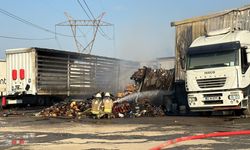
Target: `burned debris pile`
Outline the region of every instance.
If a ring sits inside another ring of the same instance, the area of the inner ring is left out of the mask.
[[[36,116],[45,117],[73,118],[80,119],[88,117],[92,117],[91,110],[91,103],[90,99],[87,103],[87,101],[83,102],[74,101],[70,102],[64,102],[58,103],[50,107],[44,109],[40,112],[36,114]],[[112,111],[112,118],[123,118],[142,117],[146,117],[165,116],[164,112],[161,107],[158,107],[151,104],[146,100],[142,99],[143,100],[139,100],[137,104],[130,103],[126,102],[114,104]],[[101,118],[106,118],[105,114],[103,114]]]
[[[108,97],[111,101],[112,105],[108,105],[112,107],[109,113],[105,112],[105,98],[104,94],[97,93],[95,97],[82,101],[78,101],[64,102],[58,103],[41,111],[37,116],[52,117],[56,117],[79,118],[91,117],[95,116],[98,118],[117,118],[146,117],[165,116],[164,109],[161,105],[154,105],[151,101],[149,96],[144,97],[140,97],[141,93],[149,91],[164,90],[170,90],[172,87],[172,83],[174,79],[174,70],[155,69],[144,67],[139,69],[131,76],[131,79],[134,80],[134,84],[128,84],[123,92],[118,92],[115,97],[111,94],[108,94]],[[95,111],[92,110],[95,109]]]
[[[164,116],[165,114],[162,108],[158,106],[155,106],[148,102],[148,100],[144,99],[140,99],[136,104],[132,103],[125,102],[121,103],[118,103],[114,105],[113,112],[114,116],[120,118],[127,117],[125,118],[140,117],[149,117]]]
[[[44,109],[35,116],[52,117],[62,117],[73,118],[77,118],[79,119],[88,115],[89,115],[89,111],[91,108],[91,102],[89,101],[73,101],[69,102],[63,102],[57,103],[54,105],[50,107]]]
[[[138,71],[134,72],[134,73],[131,77],[132,80],[134,80],[136,85],[139,86],[140,90],[139,88],[140,91],[159,90],[170,90],[172,87],[174,79],[174,69],[169,70],[161,69],[153,69],[145,67],[138,69]]]
[[[129,84],[124,88],[126,89],[122,92],[118,92],[116,95],[116,99],[118,99],[129,95],[133,93],[137,92],[139,87],[135,84]]]

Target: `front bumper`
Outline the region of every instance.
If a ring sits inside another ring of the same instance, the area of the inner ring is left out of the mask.
[[[205,111],[222,110],[237,109],[246,108],[246,106],[241,103],[247,101],[248,98],[244,98],[243,93],[241,90],[232,90],[230,91],[225,91],[209,92],[205,92],[189,93],[188,96],[188,103],[191,110],[198,111]]]

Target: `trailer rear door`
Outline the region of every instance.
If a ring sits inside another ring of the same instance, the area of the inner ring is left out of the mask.
[[[36,94],[36,82],[35,78],[36,76],[36,72],[35,68],[36,68],[35,60],[35,56],[36,54],[34,49],[30,48],[26,48],[24,49],[14,49],[6,50],[7,71],[7,92],[9,95],[18,94]]]
[[[6,94],[6,61],[2,60],[0,60],[0,96],[5,96]]]

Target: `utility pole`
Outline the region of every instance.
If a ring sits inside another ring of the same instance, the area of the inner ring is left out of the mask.
[[[102,19],[105,14],[106,13],[102,13],[100,16],[93,20],[74,20],[66,11],[65,14],[66,18],[67,16],[68,21],[66,21],[56,24],[56,26],[70,26],[73,36],[76,47],[79,53],[85,53],[90,54],[93,48],[94,43],[96,38],[97,32],[99,31],[99,27],[102,26],[112,26],[112,24],[102,21]],[[89,43],[85,46],[84,47],[78,39],[77,34],[77,27],[80,26],[86,26],[93,27],[93,37]]]

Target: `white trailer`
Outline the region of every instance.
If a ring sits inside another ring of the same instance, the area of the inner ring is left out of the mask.
[[[228,110],[238,110],[235,112],[240,112],[242,111],[246,114],[250,114],[250,107],[249,103],[250,95],[250,67],[249,69],[250,61],[250,32],[248,31],[233,30],[229,28],[228,29],[220,30],[208,33],[206,36],[202,36],[198,38],[192,43],[187,52],[186,67],[186,89],[188,93],[188,102],[189,106],[192,111],[205,111]]]
[[[6,50],[7,74],[7,90],[6,88],[7,101],[12,104],[25,103],[24,100],[28,103],[38,103],[51,102],[54,100],[70,97],[88,97],[101,90],[112,92],[117,92],[119,85],[119,76],[125,72],[121,71],[132,72],[140,65],[136,62],[119,60],[119,59],[105,57],[79,53],[64,51],[42,48],[21,48],[19,49],[12,49]],[[123,65],[125,61],[127,65]]]
[[[0,60],[0,91],[1,97],[6,95],[6,61],[4,60]]]

